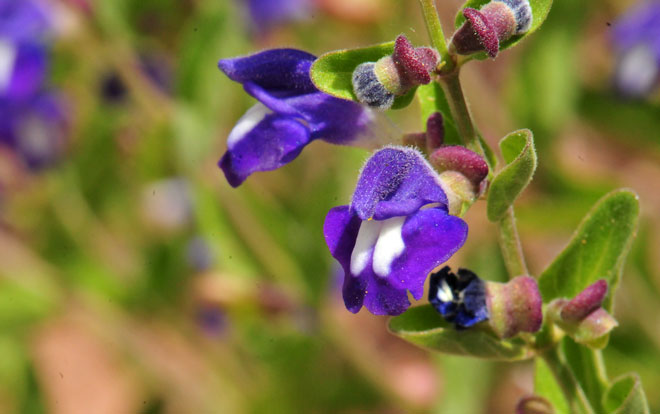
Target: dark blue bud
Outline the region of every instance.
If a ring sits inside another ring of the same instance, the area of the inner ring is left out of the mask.
[[[386,89],[384,84],[378,78],[375,71],[376,64],[372,62],[368,62],[358,65],[353,73],[352,80],[353,89],[359,101],[364,104],[382,110],[390,109],[394,101],[395,95]]]
[[[458,329],[470,327],[489,318],[489,313],[487,307],[485,283],[474,273],[466,269],[459,269],[456,275],[447,266],[430,276],[429,302],[447,321],[455,323]]]

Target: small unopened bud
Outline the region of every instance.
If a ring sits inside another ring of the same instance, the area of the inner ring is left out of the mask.
[[[402,96],[415,86],[431,83],[431,74],[435,69],[440,55],[433,49],[425,47],[415,48],[404,35],[399,35],[396,40],[393,54],[382,58],[375,62],[370,62],[359,64],[353,72],[352,83],[355,94],[360,102],[374,108],[384,110],[391,107],[396,96]]]
[[[443,145],[444,141],[444,120],[442,114],[439,112],[433,112],[428,118],[426,124],[426,146],[429,153],[431,153],[435,150]]]
[[[554,414],[555,412],[554,408],[550,402],[544,398],[540,396],[529,396],[521,399],[518,403],[516,407],[516,414]]]
[[[483,158],[474,152],[462,146],[445,146],[436,149],[429,157],[431,163],[440,174],[441,181],[449,200],[451,214],[456,214],[461,211],[465,205],[469,206],[478,198],[481,192],[485,187],[483,184],[488,174],[489,169],[487,164]]]
[[[548,313],[557,325],[577,342],[596,348],[603,348],[607,342],[607,334],[619,324],[601,305],[607,293],[608,287],[607,282],[601,279],[586,288],[572,299],[557,299],[551,302],[548,308]]]
[[[528,31],[532,22],[532,10],[528,0],[494,0],[484,5],[479,11],[470,7],[463,10],[466,21],[456,32],[451,41],[451,45],[458,54],[466,55],[485,50],[491,58],[495,58],[499,52],[500,44],[513,36],[522,34]]]
[[[591,313],[600,307],[608,291],[608,283],[603,279],[601,279],[586,288],[575,297],[563,306],[560,313],[561,319],[568,322],[581,321]]]
[[[500,338],[509,338],[521,332],[535,332],[539,330],[543,321],[542,306],[542,300],[536,280],[528,276],[519,276],[505,283],[486,282],[486,297],[490,315],[489,324]]]

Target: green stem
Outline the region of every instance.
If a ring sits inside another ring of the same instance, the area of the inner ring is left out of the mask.
[[[571,407],[571,412],[585,414],[596,414],[591,406],[586,396],[569,367],[562,361],[557,348],[553,347],[541,355],[551,370],[563,393],[567,401]]]
[[[453,119],[456,123],[458,131],[465,146],[475,152],[483,156],[484,152],[480,142],[464,97],[459,78],[459,71],[455,71],[445,76],[439,78],[439,82],[442,87],[447,99]]]
[[[453,68],[454,64],[453,60],[449,58],[449,55],[446,43],[434,0],[419,0],[423,13],[427,30],[431,38],[433,46],[439,53],[441,57],[441,61],[445,62],[443,70],[449,70]]]
[[[506,214],[501,220],[499,224],[499,243],[507,270],[511,278],[521,275],[528,275],[529,273],[524,256],[517,229],[513,207],[509,207]]]

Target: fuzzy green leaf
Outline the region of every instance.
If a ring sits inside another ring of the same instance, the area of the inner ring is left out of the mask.
[[[533,20],[529,30],[525,33],[521,35],[515,36],[505,41],[500,44],[500,51],[512,47],[526,37],[538,29],[546,19],[551,8],[552,4],[552,0],[529,0],[532,11]],[[476,9],[479,9],[491,0],[468,0],[463,5],[457,14],[455,21],[455,28],[458,29],[466,20],[463,15],[462,10],[468,7]],[[474,57],[478,59],[484,59],[488,56],[484,53],[480,53]]]
[[[313,64],[310,72],[312,81],[319,90],[336,97],[349,100],[357,101],[352,85],[352,73],[359,64],[367,62],[375,62],[381,58],[392,54],[394,50],[394,42],[388,42],[363,48],[339,50],[326,53],[319,57]],[[414,88],[404,95],[396,98],[391,109],[399,109],[408,106],[416,93]]]
[[[605,394],[603,400],[603,405],[607,413],[616,414],[648,414],[649,410],[648,403],[639,378],[636,374],[629,374],[614,381]]]
[[[519,195],[530,182],[536,169],[537,163],[537,158],[533,140],[533,135],[530,130],[524,129],[509,134],[500,141],[500,147],[504,160],[508,165],[496,174],[491,184],[488,194],[487,214],[490,221],[496,222],[500,220]]]
[[[430,350],[457,355],[470,356],[480,358],[498,360],[519,360],[531,358],[534,354],[521,339],[501,340],[492,333],[481,327],[476,327],[466,330],[458,331],[450,324],[430,305],[425,305],[409,309],[403,314],[390,319],[389,328],[392,333],[414,344]]]
[[[539,287],[545,303],[560,297],[571,298],[581,292],[585,287],[599,279],[607,279],[610,288],[603,307],[611,311],[613,293],[620,278],[624,262],[633,240],[637,226],[639,211],[638,197],[633,191],[624,189],[609,193],[596,203],[580,224],[567,247],[561,253],[539,277]]]

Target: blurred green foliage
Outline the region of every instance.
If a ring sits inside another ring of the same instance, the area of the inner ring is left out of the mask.
[[[336,270],[322,238],[321,227],[328,208],[348,202],[358,169],[367,155],[363,150],[313,143],[296,161],[278,171],[254,175],[240,189],[231,189],[215,164],[224,150],[226,135],[254,101],[216,69],[218,59],[278,46],[294,46],[316,53],[389,41],[404,31],[418,44],[426,42],[416,1],[374,0],[379,11],[366,20],[319,8],[311,18],[282,27],[264,37],[251,36],[240,1],[113,0],[92,2],[89,14],[74,7],[72,2],[56,1],[73,25],[56,40],[51,81],[70,101],[73,120],[68,155],[56,168],[36,175],[20,174],[0,203],[0,413],[67,412],[67,407],[89,407],[110,394],[116,407],[138,413],[316,413],[481,412],[513,412],[514,400],[532,389],[520,389],[515,372],[532,370],[529,364],[510,367],[438,356],[434,365],[428,356],[384,332],[385,320],[368,315],[353,316],[342,308]],[[658,200],[660,121],[658,102],[623,102],[610,92],[606,22],[616,18],[620,5],[556,0],[546,23],[515,51],[506,52],[495,62],[473,62],[477,76],[504,87],[483,89],[504,103],[510,129],[531,128],[535,134],[539,163],[537,178],[516,206],[523,240],[529,243],[530,265],[538,274],[564,246],[583,215],[603,194],[624,184],[640,192],[643,222],[624,272],[615,314],[620,323],[603,355],[611,377],[637,370],[653,411],[660,410],[660,338],[657,329],[660,301],[660,264],[657,257],[660,223]],[[468,216],[470,241],[453,263],[473,269],[486,279],[503,280],[505,271],[482,200]],[[174,74],[168,91],[158,88],[141,70],[140,59],[148,54]],[[109,103],[101,94],[103,78],[116,73],[127,90],[124,100]],[[403,131],[419,130],[420,108],[414,103],[392,117]],[[211,265],[200,269],[189,259],[192,239],[204,240]],[[489,99],[468,95],[474,114],[490,114]],[[485,126],[484,137],[492,144],[510,130]],[[164,187],[173,178],[188,190],[168,198]],[[174,205],[182,202],[191,208],[172,223],[167,218]],[[445,21],[453,19],[457,5],[439,5]],[[202,308],[216,313],[222,322],[199,319]],[[419,365],[436,367],[433,384]],[[625,174],[634,165],[648,166],[636,177]],[[71,392],[75,387],[89,384],[84,393]],[[431,383],[436,389],[419,392]],[[621,163],[602,165],[602,159]],[[355,7],[370,7],[367,0]]]

